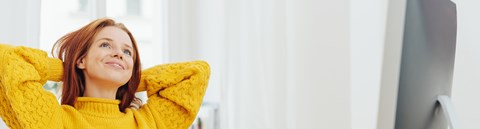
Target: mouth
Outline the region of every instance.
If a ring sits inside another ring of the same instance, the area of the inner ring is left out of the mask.
[[[120,63],[112,61],[108,61],[110,62],[106,62],[106,64],[118,69],[125,70],[125,67]]]

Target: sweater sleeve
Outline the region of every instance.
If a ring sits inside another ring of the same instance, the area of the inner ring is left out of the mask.
[[[194,61],[190,62],[177,63],[160,65],[142,71],[141,81],[139,85],[139,91],[147,89],[148,102],[139,109],[140,112],[152,117],[155,122],[157,127],[163,127],[174,129],[185,129],[189,127],[195,118],[198,112],[203,99],[208,82],[210,73],[209,65],[203,61]]]
[[[5,122],[10,128],[15,129],[19,128],[23,129],[38,128],[61,128],[61,108],[57,101],[55,96],[42,88],[43,84],[45,84],[47,80],[59,81],[61,77],[61,72],[63,68],[60,60],[48,57],[46,52],[36,49],[25,47],[15,47],[8,45],[0,44],[0,115]]]

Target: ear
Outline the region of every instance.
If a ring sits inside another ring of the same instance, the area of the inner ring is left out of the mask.
[[[77,60],[76,65],[79,69],[85,69],[85,65],[86,67],[85,62],[84,60],[86,59],[83,58],[79,60]]]

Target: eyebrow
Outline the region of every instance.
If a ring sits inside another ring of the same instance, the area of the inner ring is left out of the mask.
[[[101,38],[95,41],[96,42],[97,42],[101,40],[105,40],[112,41],[114,40],[110,38]],[[125,43],[124,42],[123,46],[128,47],[128,48],[133,50],[133,48],[129,45]]]
[[[133,48],[129,45],[125,43],[124,46],[129,48],[133,50]]]
[[[101,38],[95,41],[96,42],[97,42],[101,40],[103,40],[114,41],[110,38]]]

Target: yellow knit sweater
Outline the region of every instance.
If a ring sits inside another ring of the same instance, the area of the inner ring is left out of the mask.
[[[79,97],[74,107],[67,105],[60,105],[54,95],[42,88],[43,84],[48,80],[56,81],[60,81],[63,68],[62,63],[59,59],[49,58],[46,52],[36,49],[24,47],[16,47],[8,45],[0,44],[0,115],[5,122],[10,128],[19,129],[58,129],[63,128],[74,129],[134,129],[132,128],[152,129],[156,128],[163,129],[187,129],[195,118],[201,104],[207,85],[210,73],[209,65],[205,62],[199,61],[159,65],[142,71],[141,81],[139,85],[139,91],[147,91],[148,99],[147,103],[137,110],[128,108],[124,112],[120,112],[118,105],[121,101],[107,99],[83,97]]]

